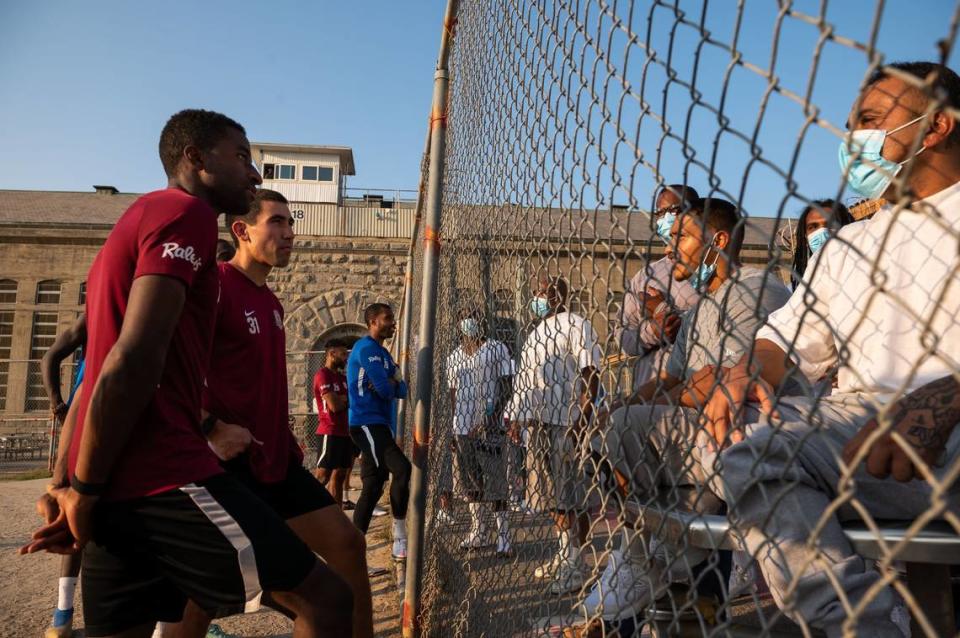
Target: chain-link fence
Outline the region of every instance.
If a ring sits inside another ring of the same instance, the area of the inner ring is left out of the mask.
[[[882,28],[906,28],[884,3],[859,3],[859,21],[822,3],[479,1],[450,2],[436,78],[423,224],[418,226],[410,276],[413,303],[401,319],[410,323],[414,409],[407,411],[409,449],[415,461],[404,635],[457,636],[602,635],[953,635],[956,631],[950,574],[960,555],[957,487],[960,404],[960,148],[953,141],[960,79],[938,65],[886,66],[876,41]],[[957,8],[940,2],[913,56],[951,60]]]

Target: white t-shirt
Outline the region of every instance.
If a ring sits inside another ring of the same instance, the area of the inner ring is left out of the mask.
[[[468,355],[461,346],[448,356],[446,362],[447,387],[455,391],[456,398],[453,431],[457,435],[467,435],[472,427],[483,422],[486,413],[487,401],[496,401],[497,382],[500,378],[514,375],[514,363],[507,347],[501,342],[494,340],[486,340],[473,355]]]
[[[582,391],[581,369],[591,366],[600,369],[602,354],[596,333],[590,322],[577,314],[565,312],[543,319],[526,339],[520,357],[519,371],[514,381],[514,393],[504,415],[512,421],[537,421],[553,425],[566,426],[574,424],[579,416],[578,401]]]
[[[771,340],[788,352],[809,380],[816,381],[838,364],[838,393],[863,392],[876,394],[882,403],[893,392],[907,392],[960,370],[960,243],[960,182],[913,205],[912,210],[881,209],[872,219],[842,227],[836,237],[829,240],[812,260],[801,284],[784,307],[773,313],[756,337]]]

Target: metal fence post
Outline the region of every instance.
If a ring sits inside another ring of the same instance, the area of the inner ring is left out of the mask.
[[[419,636],[423,569],[423,548],[425,521],[427,468],[430,433],[430,415],[433,379],[433,345],[435,329],[444,161],[447,119],[448,74],[447,67],[455,24],[458,0],[448,0],[436,70],[430,120],[430,162],[428,175],[423,277],[420,309],[419,342],[414,420],[414,432],[410,502],[407,524],[408,528],[408,550],[402,618],[403,637],[408,638]]]
[[[400,362],[401,377],[409,382],[410,338],[412,321],[414,253],[422,217],[422,212],[425,201],[425,188],[424,177],[426,169],[429,165],[429,156],[431,135],[428,128],[421,160],[421,175],[417,191],[414,222],[406,258],[404,281],[404,295],[402,301],[400,335],[396,359]],[[407,399],[400,399],[397,406],[397,427],[395,437],[398,445],[403,449],[406,430]]]

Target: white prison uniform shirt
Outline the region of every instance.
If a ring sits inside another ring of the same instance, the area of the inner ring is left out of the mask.
[[[473,355],[468,355],[461,346],[448,356],[446,362],[447,387],[456,393],[453,433],[457,435],[468,435],[473,426],[483,422],[486,415],[486,405],[488,400],[496,402],[497,396],[497,383],[500,378],[512,376],[514,372],[514,363],[506,345],[497,340],[485,340]]]
[[[589,321],[575,313],[563,312],[542,320],[526,339],[520,355],[519,369],[514,382],[514,393],[505,411],[505,417],[512,421],[537,421],[553,425],[566,426],[575,424],[579,418],[579,401],[583,388],[581,377],[581,370],[591,365],[599,370],[603,358],[596,332]]]
[[[839,363],[837,393],[863,392],[874,394],[881,403],[893,393],[904,393],[960,370],[960,220],[960,182],[911,206],[907,211],[884,206],[872,219],[846,226],[817,253],[804,276],[804,280],[784,307],[772,314],[756,337],[773,341],[788,353],[810,381],[818,379]],[[845,345],[847,358],[838,362],[838,354]]]

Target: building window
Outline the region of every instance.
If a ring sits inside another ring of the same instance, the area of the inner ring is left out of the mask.
[[[295,179],[295,165],[288,165],[282,164],[277,166],[277,179]]]
[[[87,286],[86,282],[81,282],[79,290],[79,294],[78,305],[85,305],[87,293]]]
[[[39,282],[37,287],[36,304],[60,304],[61,286],[60,281],[48,280]]]
[[[333,178],[334,168],[327,166],[303,166],[301,174],[303,180],[310,181],[332,182]]]
[[[16,303],[18,284],[16,281],[8,279],[0,280],[0,303]]]
[[[14,313],[13,311],[0,312],[0,410],[6,410],[6,403],[9,369],[9,362],[11,354],[12,337],[13,333]]]
[[[56,339],[58,327],[58,312],[38,312],[33,314],[33,324],[31,340],[30,359],[28,366],[25,409],[29,411],[42,410],[49,408],[48,400],[42,380],[40,360]]]
[[[271,179],[275,179],[275,164],[271,163],[266,163],[263,165],[262,178],[266,180]]]

